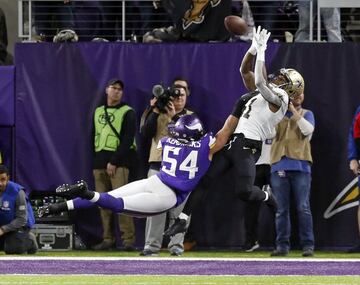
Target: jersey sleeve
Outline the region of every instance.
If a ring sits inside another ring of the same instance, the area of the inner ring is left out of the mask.
[[[214,137],[212,132],[208,133],[207,135],[209,138],[209,149],[213,148],[214,147],[216,142],[216,138]]]
[[[256,91],[254,92],[248,93],[242,96],[237,100],[233,109],[231,113],[231,115],[232,115],[239,119],[241,116],[243,111],[246,104],[249,100],[250,99],[258,94],[258,92]]]

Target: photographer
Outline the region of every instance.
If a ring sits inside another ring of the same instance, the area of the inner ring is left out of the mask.
[[[193,113],[185,108],[186,103],[189,93],[189,87],[187,81],[182,78],[174,78],[171,88],[166,89],[159,85],[155,85],[153,89],[154,96],[150,101],[150,108],[143,113],[144,122],[141,128],[141,134],[146,139],[151,139],[151,143],[149,159],[149,166],[148,177],[156,174],[160,171],[161,157],[161,150],[156,148],[160,139],[168,135],[167,125],[172,121],[176,121],[180,116]],[[172,223],[184,207],[184,203],[179,206],[161,214],[147,218],[145,233],[145,243],[144,248],[140,255],[145,256],[157,256],[162,246],[163,235],[167,214],[169,214],[169,222]],[[171,255],[176,256],[180,256],[184,250],[183,243],[184,233],[174,235],[168,245],[169,250]]]

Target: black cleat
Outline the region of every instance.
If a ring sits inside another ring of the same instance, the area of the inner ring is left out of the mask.
[[[248,252],[252,252],[260,248],[260,246],[258,242],[259,241],[255,241],[253,242],[249,242],[245,243],[244,250],[244,251],[250,253]]]
[[[270,209],[274,214],[277,212],[277,208],[278,208],[277,202],[273,194],[270,186],[268,184],[266,188],[265,186],[262,190],[268,194],[268,199],[265,201],[264,201]]]
[[[54,214],[58,214],[62,212],[67,211],[67,206],[66,202],[59,202],[61,203],[49,204],[39,207],[37,212],[39,218],[47,216]]]
[[[50,210],[50,209],[49,205],[44,205],[46,206],[42,206],[38,208],[37,213],[39,218],[51,215]]]
[[[179,233],[185,233],[187,229],[187,221],[184,219],[182,219],[176,218],[174,224],[173,224],[164,232],[164,236],[174,236]]]
[[[81,197],[88,191],[88,187],[86,182],[83,180],[81,180],[76,183],[71,185],[67,184],[60,185],[60,186],[56,188],[56,195],[59,196],[68,198]]]

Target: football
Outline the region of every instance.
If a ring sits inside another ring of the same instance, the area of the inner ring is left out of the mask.
[[[224,18],[224,24],[227,30],[231,33],[235,35],[242,35],[246,34],[248,30],[248,26],[245,21],[241,17],[233,15],[231,15]]]

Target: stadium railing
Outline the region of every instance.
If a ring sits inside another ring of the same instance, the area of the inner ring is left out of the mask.
[[[36,33],[34,28],[34,21],[33,4],[35,1],[39,2],[50,1],[59,3],[63,0],[18,0],[18,37],[24,40],[31,40]],[[318,0],[317,14],[314,10],[314,5],[313,0],[298,0],[301,1],[310,2],[310,21],[309,40],[312,41],[314,37],[313,32],[313,19],[312,15],[320,15],[320,9],[329,7],[350,8],[356,8],[360,7],[360,0]],[[277,31],[272,31],[273,35],[278,35],[291,26],[291,32],[295,33],[298,22],[296,12],[296,3],[299,1],[294,1],[278,0],[277,2],[281,3],[282,1],[284,7],[290,3],[293,7],[292,11],[282,11],[282,13],[286,13],[288,17],[283,20],[284,17],[280,20],[279,25],[285,27]],[[123,41],[129,39],[129,30],[126,28],[130,25],[126,20],[126,9],[130,2],[135,2],[132,0],[114,0],[111,2],[118,2],[121,7],[121,23],[119,39]],[[275,2],[271,0],[247,0],[250,4],[250,8],[255,8],[258,2]],[[317,21],[317,41],[321,41],[321,22]],[[143,0],[138,2],[148,3],[149,7],[153,5],[153,0]],[[137,30],[134,34],[141,35],[145,34],[147,30]],[[350,12],[346,14],[346,18],[353,17],[358,17]],[[102,2],[107,0],[86,0],[81,2],[90,2],[95,1]],[[231,0],[235,4],[242,0]],[[81,0],[71,0],[73,3]],[[343,29],[346,24],[343,22],[342,25]],[[285,9],[277,9],[280,10],[287,10]],[[360,24],[359,28],[355,28],[360,30]]]

